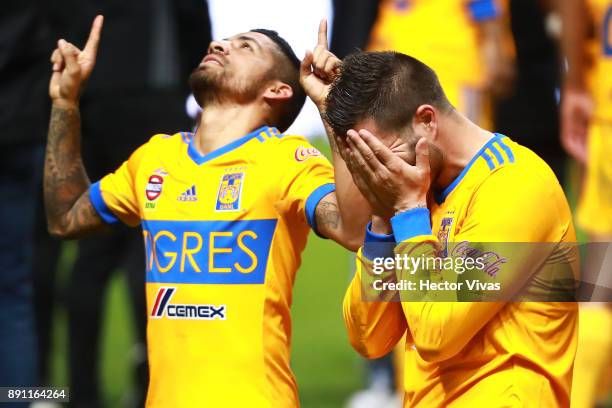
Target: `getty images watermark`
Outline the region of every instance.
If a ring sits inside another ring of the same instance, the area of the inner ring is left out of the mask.
[[[612,286],[608,279],[612,272],[612,246],[608,243],[593,243],[580,245],[575,243],[475,243],[464,241],[443,245],[429,242],[409,243],[382,243],[366,244],[357,260],[360,274],[363,301],[441,301],[445,302],[480,301],[612,301]],[[588,260],[588,267],[581,263],[581,257]]]
[[[469,258],[428,256],[424,254],[415,257],[404,254],[395,254],[395,257],[377,257],[372,260],[372,272],[376,275],[381,275],[390,270],[401,271],[401,276],[406,274],[413,276],[422,271],[435,271],[439,274],[450,271],[460,275],[466,272],[477,270],[486,271],[487,267],[486,257]],[[501,287],[500,282],[482,282],[478,279],[462,281],[448,281],[430,278],[426,279],[421,278],[417,280],[402,279],[398,281],[386,281],[379,279],[373,280],[372,287],[376,290],[398,290],[421,291],[450,290],[455,291],[463,289],[464,285],[469,290],[479,289],[500,291]]]

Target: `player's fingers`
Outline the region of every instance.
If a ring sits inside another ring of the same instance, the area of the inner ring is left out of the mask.
[[[325,49],[322,46],[318,45],[317,45],[313,51],[313,65],[315,65],[315,66],[320,64],[320,60],[324,54],[325,53]]]
[[[346,162],[346,155],[348,148],[348,146],[345,139],[338,136],[336,136],[335,139],[336,145],[340,154]]]
[[[352,152],[356,152],[358,156],[366,165],[366,166],[371,172],[380,171],[383,166],[382,165],[370,148],[364,141],[357,132],[351,129],[347,133],[348,138],[347,139]]]
[[[312,73],[311,67],[313,60],[313,53],[309,50],[307,50],[305,55],[302,61],[301,60],[300,71],[300,76],[302,77],[306,77]]]
[[[328,77],[333,78],[337,72],[338,69],[340,65],[340,60],[332,54],[330,54],[330,56],[327,60],[325,64],[324,71],[327,75]]]
[[[81,50],[73,44],[69,42],[65,42],[65,47],[67,51],[71,53],[71,55],[75,56],[75,57],[78,63],[78,58],[81,53]]]
[[[98,49],[104,18],[102,15],[97,15],[93,22],[91,30],[87,41],[83,51],[86,56],[90,58],[95,58]]]
[[[55,48],[52,53],[50,57],[50,62],[53,63],[59,62],[60,58],[61,60],[61,55],[58,49],[56,48]]]
[[[77,60],[78,50],[76,47],[62,39],[58,43],[58,47],[63,58],[65,63],[66,69],[70,75],[75,75],[80,71]]]
[[[339,140],[338,144],[341,155],[347,164],[350,170],[350,161],[349,159],[351,151],[349,146],[346,140],[346,138],[339,138],[336,140]]]
[[[430,172],[429,149],[427,140],[423,136],[417,143],[415,147],[416,159],[416,166],[423,174],[428,176]]]
[[[379,139],[370,132],[362,128],[359,132],[360,138],[369,149],[374,155],[377,160],[387,166],[395,160],[397,159],[391,150],[384,145]]]
[[[316,74],[321,77],[326,78],[327,74],[325,71],[325,67],[329,58],[329,54],[325,52],[319,55],[317,59],[316,57],[313,62],[313,69]]]
[[[347,144],[347,157],[349,157],[349,169],[353,172],[357,173],[361,172],[362,168],[367,169],[368,168],[367,163],[363,159],[359,151],[353,142],[349,135],[355,130],[349,130],[347,133],[346,146]]]
[[[51,55],[50,62],[51,60],[52,66],[52,70],[55,72],[61,71],[63,67],[64,63],[63,57],[62,56],[58,48],[56,48]]]
[[[366,186],[371,178],[370,175],[370,171],[367,167],[367,165],[359,154],[358,150],[351,148],[348,157],[348,161],[352,164],[348,167],[354,179],[359,179]]]
[[[328,48],[327,27],[327,20],[323,18],[320,22],[319,26],[318,35],[318,40],[317,45],[323,47],[326,51]]]
[[[51,77],[49,84],[49,95],[53,98],[54,98],[60,95],[60,89],[61,73],[57,71],[53,71]]]

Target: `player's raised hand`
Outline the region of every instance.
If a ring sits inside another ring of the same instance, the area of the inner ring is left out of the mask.
[[[588,155],[588,125],[591,120],[594,108],[591,96],[588,92],[566,87],[562,93],[561,106],[561,141],[564,148],[574,159],[583,164],[587,163]]]
[[[76,103],[82,91],[83,85],[90,75],[95,65],[97,53],[103,22],[103,16],[99,15],[94,19],[90,33],[85,47],[81,50],[72,44],[62,39],[58,41],[57,47],[53,52],[51,56],[52,70],[53,71],[49,86],[49,92],[51,99],[55,102],[61,101],[68,103]]]
[[[429,150],[428,144],[425,138],[420,139],[415,147],[416,161],[414,167],[398,156],[367,130],[362,130],[358,132],[352,130],[347,133],[348,154],[351,164],[349,168],[352,173],[357,173],[360,183],[356,183],[378,216],[390,218],[395,213],[427,205],[427,194],[431,185],[430,173]],[[366,191],[359,185],[366,184]]]
[[[328,50],[327,27],[327,20],[323,19],[320,23],[319,27],[317,44],[313,52],[307,51],[301,65],[300,81],[306,93],[321,111],[325,102],[331,84],[338,73],[342,62],[332,53]]]

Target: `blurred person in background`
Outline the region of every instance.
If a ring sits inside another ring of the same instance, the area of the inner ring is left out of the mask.
[[[5,3],[0,18],[0,130],[0,196],[0,211],[3,229],[0,239],[0,386],[37,386],[37,367],[32,278],[33,222],[35,209],[36,192],[42,163],[42,149],[48,105],[45,100],[48,57],[47,52],[49,44],[46,39],[49,33],[43,11],[37,1],[25,0]]]
[[[83,134],[82,151],[88,174],[97,179],[116,168],[153,133],[189,127],[190,121],[181,108],[189,90],[186,78],[197,63],[211,38],[210,26],[206,2],[199,0],[141,0],[128,2],[116,0],[102,1],[64,1],[56,5],[53,24],[60,38],[85,38],[95,14],[102,12],[108,16],[96,67],[81,98],[81,111]],[[65,293],[68,310],[69,350],[69,379],[71,407],[97,407],[105,405],[100,391],[101,333],[106,292],[112,277],[118,271],[125,272],[137,343],[131,355],[135,368],[134,389],[123,401],[129,405],[142,406],[146,397],[148,378],[146,351],[146,305],[144,289],[144,248],[141,233],[123,226],[116,226],[108,235],[79,239],[77,258],[71,272]],[[43,358],[48,358],[51,310],[48,303],[59,246],[54,242],[41,238],[38,248],[40,285],[38,309],[42,338]]]
[[[595,251],[600,251],[598,243],[608,243],[600,248],[606,250],[612,240],[612,0],[564,0],[559,3],[562,20],[561,40],[566,66],[561,98],[561,142],[567,151],[586,171],[578,203],[577,214],[578,225],[588,234],[587,260],[597,256]],[[579,342],[574,373],[574,386],[572,396],[572,408],[591,408],[605,395],[611,395],[610,373],[612,366],[612,304],[592,301],[580,304]],[[609,268],[593,268],[593,263],[586,261],[583,286],[591,292],[591,299],[607,301],[612,290],[612,274]]]
[[[505,9],[503,0],[381,0],[378,15],[367,49],[373,51],[393,50],[404,53],[420,60],[433,68],[437,73],[450,101],[461,113],[482,126],[491,126],[491,96],[505,95],[511,89],[514,73],[513,50],[508,41],[506,22],[504,18]]]

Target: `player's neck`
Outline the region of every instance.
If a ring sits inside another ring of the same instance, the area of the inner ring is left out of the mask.
[[[246,135],[264,124],[261,111],[250,105],[224,104],[225,105],[208,105],[203,109],[198,127],[195,136],[195,147],[201,154],[205,155],[234,141]]]
[[[436,188],[441,190],[445,188],[455,180],[470,161],[487,142],[493,137],[492,133],[482,129],[462,115],[455,112],[446,119],[443,124],[443,130],[438,143],[444,154],[444,164],[436,180]]]

